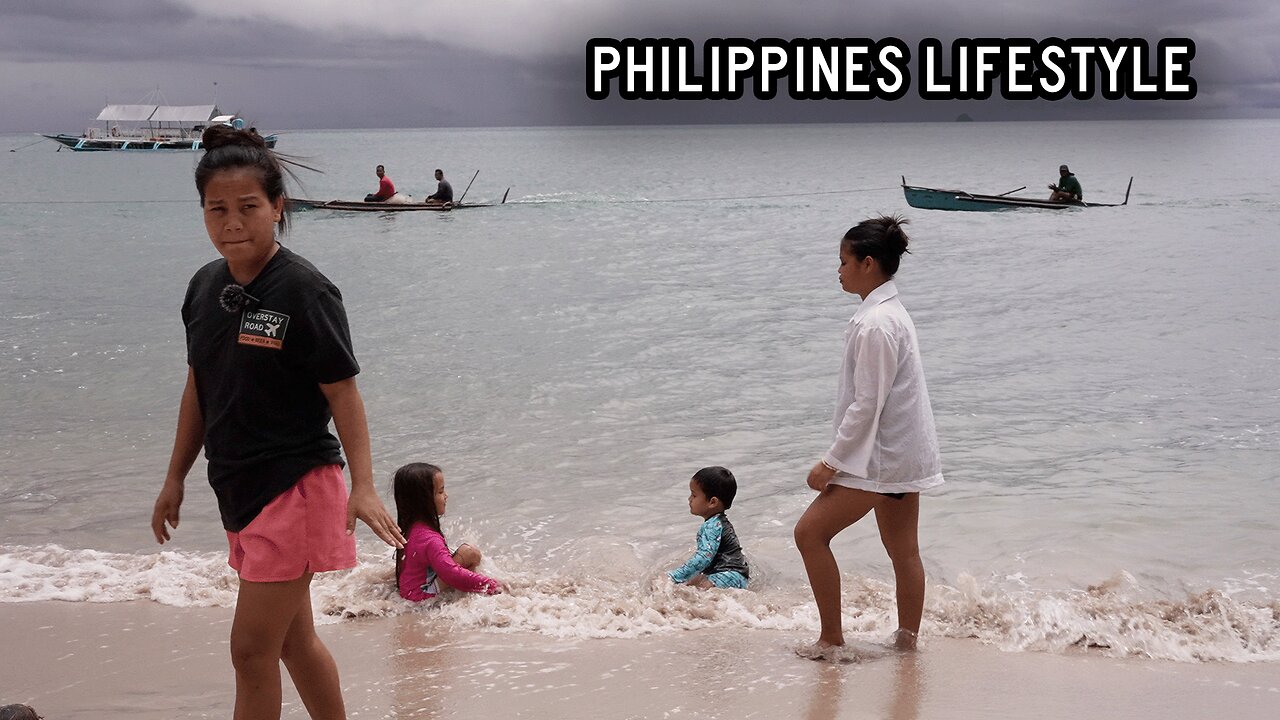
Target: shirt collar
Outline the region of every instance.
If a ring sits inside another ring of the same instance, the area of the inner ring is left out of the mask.
[[[895,284],[893,280],[888,280],[870,293],[866,297],[856,310],[851,320],[852,322],[856,322],[866,315],[871,309],[879,304],[897,296],[898,292]]]

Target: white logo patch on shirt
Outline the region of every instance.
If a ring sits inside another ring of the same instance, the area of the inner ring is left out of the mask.
[[[239,344],[248,345],[278,350],[282,348],[290,316],[275,311],[261,310],[246,311],[242,314],[241,325],[238,340]]]

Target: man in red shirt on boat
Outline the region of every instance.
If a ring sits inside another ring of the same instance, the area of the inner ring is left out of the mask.
[[[378,165],[375,172],[379,180],[378,192],[366,195],[365,202],[384,202],[390,199],[396,192],[395,187],[390,178],[386,176],[384,165]]]

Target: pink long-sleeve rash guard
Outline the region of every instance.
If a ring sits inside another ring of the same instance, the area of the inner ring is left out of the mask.
[[[466,569],[455,561],[442,535],[424,524],[415,524],[410,530],[404,550],[404,560],[398,582],[400,596],[414,602],[430,599],[440,592],[440,583],[467,592],[483,593],[491,595],[500,591],[499,583],[493,579]]]

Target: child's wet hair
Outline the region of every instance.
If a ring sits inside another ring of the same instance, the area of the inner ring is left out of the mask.
[[[423,523],[437,532],[441,532],[440,521],[435,502],[436,478],[442,476],[442,470],[436,465],[418,462],[405,465],[397,470],[393,477],[393,495],[397,513],[397,523],[403,532],[407,533],[414,523]]]
[[[885,215],[868,219],[849,229],[842,239],[842,247],[860,260],[871,257],[877,261],[882,271],[890,278],[897,272],[902,254],[911,252],[908,249],[909,238],[901,227],[909,221],[898,215]]]
[[[440,521],[435,502],[435,488],[436,478],[442,476],[442,471],[438,466],[427,463],[411,463],[398,468],[393,477],[393,494],[397,516],[397,524],[404,535],[408,535],[411,527],[418,522],[424,524],[437,532],[441,532]],[[396,581],[398,585],[404,559],[404,549],[397,548],[394,552]]]
[[[265,194],[272,203],[283,197],[287,199],[284,176],[287,171],[283,160],[266,145],[266,141],[259,134],[219,124],[208,127],[203,133],[201,141],[205,151],[195,170],[195,182],[203,207],[206,187],[214,175],[222,171],[243,168],[255,171]],[[278,233],[285,234],[289,228],[287,206],[278,223]]]
[[[720,466],[709,466],[697,471],[692,478],[708,499],[719,498],[725,510],[731,507],[737,491],[736,477],[727,469]]]

